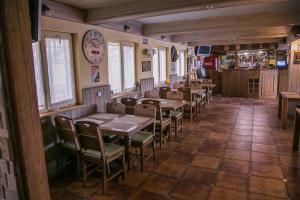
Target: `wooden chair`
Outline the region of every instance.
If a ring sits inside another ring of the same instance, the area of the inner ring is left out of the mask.
[[[107,113],[118,114],[124,115],[125,113],[125,106],[123,104],[115,102],[110,102],[106,104],[108,105],[107,106],[106,111]],[[104,141],[110,143],[116,141],[119,137],[117,135],[105,133],[104,132],[103,137]]]
[[[123,180],[125,177],[125,148],[121,146],[115,144],[109,143],[104,143],[102,138],[102,134],[98,124],[88,121],[78,121],[76,124],[78,132],[79,139],[82,149],[83,186],[85,187],[87,180],[87,176],[96,170],[101,170],[103,178],[103,195],[106,191],[107,182],[111,180],[115,177],[121,174],[123,175]],[[110,167],[111,162],[119,160],[122,166],[117,170],[111,174]]]
[[[166,99],[167,97],[167,92],[171,90],[171,88],[169,87],[163,86],[165,87],[160,87],[159,90],[159,94],[161,99]]]
[[[193,101],[197,102],[196,103],[196,107],[197,113],[200,113],[202,108],[206,103],[205,98],[206,94],[202,95],[198,94],[192,94],[193,96]],[[200,90],[202,89],[201,82],[200,80],[196,80],[191,82],[191,89],[195,89]]]
[[[133,115],[134,113],[134,107],[135,107],[137,103],[137,99],[136,98],[126,97],[125,98],[121,98],[121,103],[125,105],[125,114]]]
[[[206,95],[206,98],[207,104],[212,102],[212,89],[210,88],[205,89],[206,93],[205,91]],[[205,84],[212,84],[212,79],[202,79],[202,83]]]
[[[196,103],[197,102],[193,101],[192,95],[191,88],[183,87],[185,88],[178,88],[180,89],[177,89],[183,93],[183,99],[189,103],[184,107],[184,113],[190,114],[189,115],[190,120],[192,123],[192,120],[194,116],[195,114],[196,116]]]
[[[183,87],[184,87],[184,83],[178,82],[173,84],[173,88],[176,89]]]
[[[171,122],[174,122],[174,127],[172,127],[175,131],[175,136],[176,138],[179,130],[182,134],[183,132],[183,112],[182,110],[178,110],[176,111],[171,111],[170,116],[171,114]],[[167,93],[167,99],[176,100],[183,100],[183,93],[180,91],[170,91],[168,92]]]
[[[54,119],[56,128],[59,136],[59,142],[58,144],[60,148],[60,151],[63,156],[62,162],[62,166],[64,166],[64,161],[65,153],[67,152],[72,154],[76,156],[76,172],[78,177],[80,175],[81,167],[81,160],[80,162],[81,156],[81,150],[78,139],[76,130],[73,119],[69,117],[62,115],[56,115]]]
[[[144,94],[144,98],[161,99],[160,98],[159,94],[156,90],[153,90],[149,91],[145,91]]]
[[[151,99],[147,100],[143,100],[142,103],[143,104],[150,104],[155,106],[156,108],[156,127],[159,132],[160,148],[162,148],[162,144],[168,140],[169,139],[170,141],[171,127],[171,121],[170,117],[163,117],[161,105],[161,103],[159,100]]]
[[[144,172],[144,164],[145,160],[149,158],[153,155],[153,159],[155,162],[156,158],[155,147],[155,124],[157,123],[153,123],[153,124],[136,134],[132,136],[131,144],[132,146],[140,149],[140,153],[130,153],[136,155],[137,155],[141,157],[141,172]],[[134,114],[137,116],[141,116],[145,117],[156,118],[156,107],[150,104],[139,104],[135,106],[134,110]],[[152,143],[152,147],[153,151],[146,156],[145,153],[146,147]]]

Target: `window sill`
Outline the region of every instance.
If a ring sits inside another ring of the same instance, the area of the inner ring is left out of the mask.
[[[74,105],[66,107],[60,108],[56,110],[43,112],[44,113],[40,113],[40,118],[42,118],[47,117],[52,115],[61,113],[67,111],[80,108],[84,107],[86,105],[81,104],[79,105]]]

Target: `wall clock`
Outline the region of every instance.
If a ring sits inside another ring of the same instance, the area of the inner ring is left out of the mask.
[[[105,53],[105,41],[102,35],[99,31],[94,30],[90,30],[86,32],[83,38],[82,45],[83,51],[86,59],[92,64],[100,64],[103,60]]]

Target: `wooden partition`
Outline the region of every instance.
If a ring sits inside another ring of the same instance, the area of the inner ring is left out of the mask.
[[[278,87],[278,70],[276,69],[272,69],[267,70],[260,70],[260,91],[259,96],[265,98],[275,98],[277,97]]]
[[[289,85],[288,87],[289,81],[289,77],[288,70],[278,70],[278,93],[284,91],[288,91],[289,89]]]
[[[140,82],[141,92],[144,93],[146,91],[153,90],[154,88],[154,79],[153,77],[151,78],[141,79]]]

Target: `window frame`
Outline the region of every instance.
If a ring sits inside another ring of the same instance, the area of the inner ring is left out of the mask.
[[[155,50],[158,58],[158,83],[155,83],[155,79],[154,82],[155,86],[157,86],[166,83],[164,82],[168,79],[167,74],[168,74],[167,69],[167,48],[165,47],[153,47],[152,50],[156,49]],[[165,52],[165,77],[164,79],[166,80],[162,80],[161,73],[162,68],[161,65],[161,61],[160,50],[164,50]],[[152,75],[154,79],[154,69],[153,71],[154,67],[153,64],[152,64]],[[153,59],[152,57],[152,63],[153,63]]]
[[[73,38],[71,33],[60,32],[52,31],[42,31],[41,37],[41,41],[39,43],[39,49],[41,57],[42,70],[43,80],[44,89],[45,101],[45,109],[39,110],[40,112],[41,113],[50,111],[59,108],[63,108],[72,106],[77,104],[76,80],[75,71],[74,57],[73,42]],[[46,45],[46,38],[54,38],[57,37],[64,39],[68,39],[69,41],[70,55],[70,66],[71,64],[70,70],[72,82],[72,93],[73,95],[72,99],[70,99],[56,103],[51,103],[50,85],[48,69],[48,65]]]
[[[120,41],[109,41],[107,44],[109,45],[110,43],[114,44],[118,44],[120,47],[120,51],[121,69],[121,91],[113,92],[113,95],[121,94],[123,93],[130,92],[134,90],[134,87],[130,88],[125,88],[125,75],[124,70],[125,66],[124,61],[124,49],[123,51],[124,46],[128,46],[133,47],[134,72],[134,85],[137,80],[136,73],[137,75],[136,64],[136,44],[132,42]],[[107,54],[107,56],[108,62],[109,64],[109,58]],[[108,76],[109,80],[109,84],[111,85],[110,79]],[[109,70],[108,68],[108,72],[109,74]],[[108,67],[108,64],[107,65]]]

